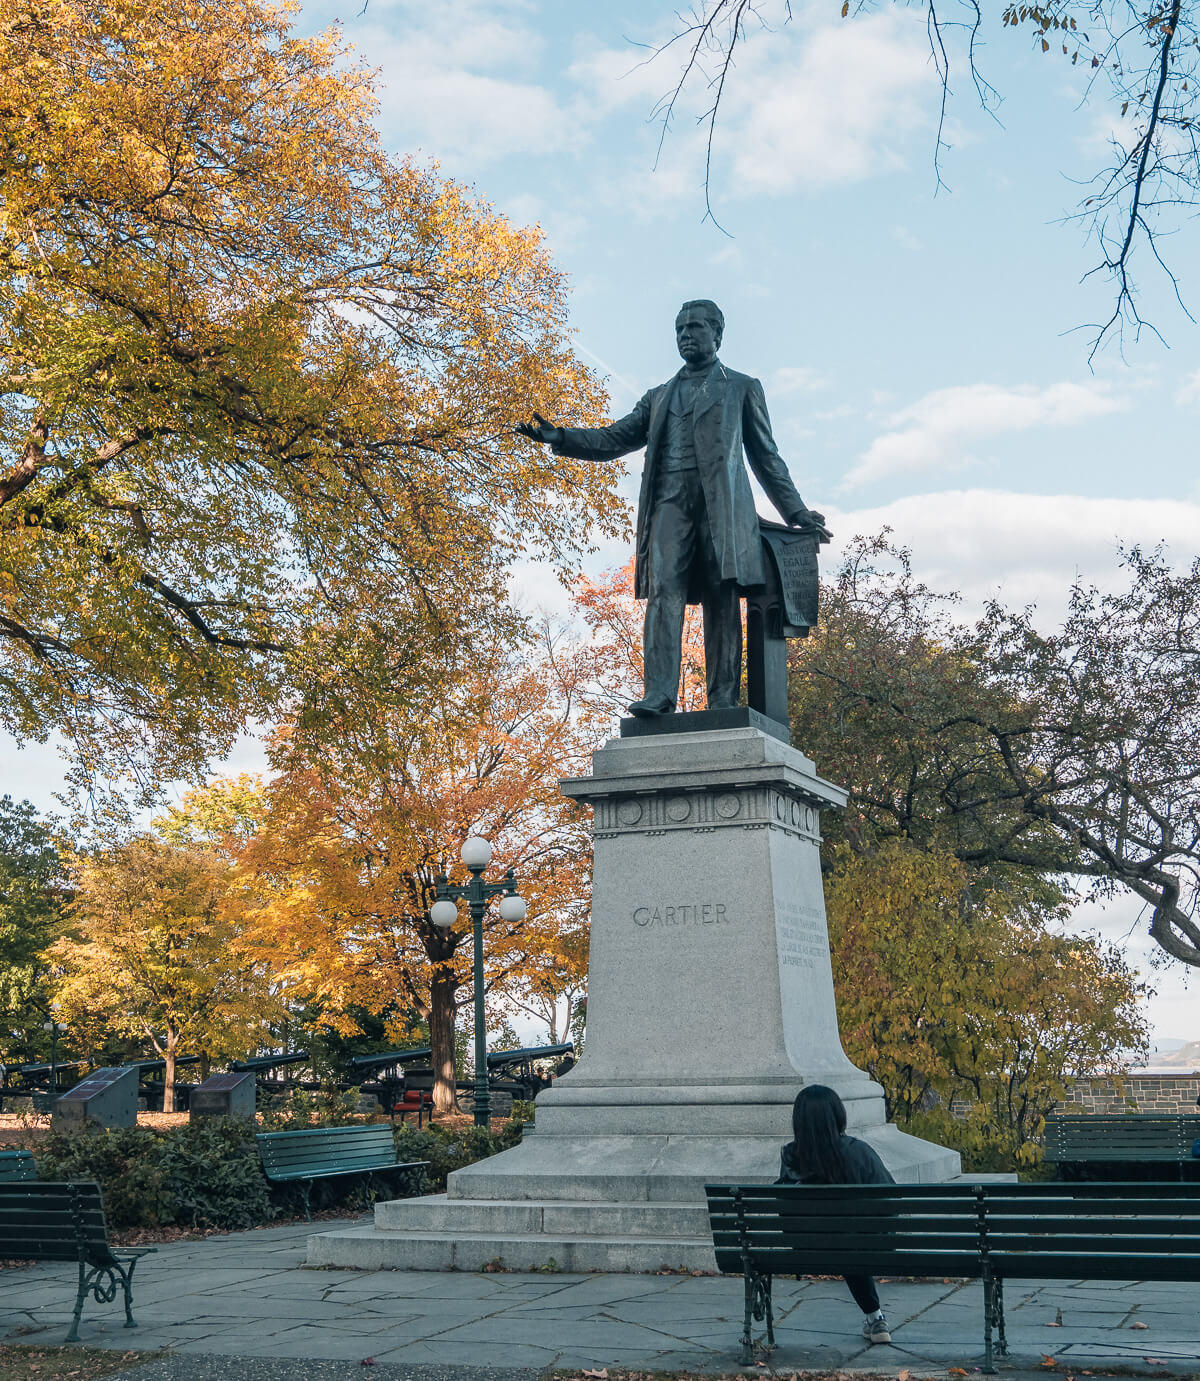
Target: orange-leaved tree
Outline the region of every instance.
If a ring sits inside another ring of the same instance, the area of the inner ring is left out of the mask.
[[[585,696],[593,707],[613,715],[624,715],[631,700],[642,696],[644,603],[634,597],[634,558],[623,566],[607,572],[598,579],[581,576],[573,586],[574,607],[590,629],[591,682]],[[701,612],[698,605],[686,609],[682,641],[681,672],[677,709],[682,712],[704,708],[705,678]]]
[[[603,390],[569,348],[564,285],[536,230],[518,228],[432,168],[392,160],[379,145],[371,74],[353,62],[337,29],[304,38],[265,0],[8,0],[0,19],[0,607],[0,725],[20,738],[63,737],[82,789],[124,775],[151,797],[164,779],[198,775],[248,721],[274,722],[301,697],[316,712],[370,682],[375,698],[408,705],[437,689],[456,661],[507,632],[506,569],[516,557],[543,556],[569,571],[595,529],[620,530],[626,513],[613,488],[616,470],[550,457],[511,430],[533,407],[578,421],[599,420]]]
[[[355,1008],[388,1016],[398,1038],[416,1014],[430,1027],[438,1109],[451,1109],[454,1097],[454,1025],[457,1008],[471,997],[470,923],[465,911],[448,931],[428,919],[439,873],[464,880],[458,851],[468,834],[482,834],[495,846],[490,878],[511,867],[529,907],[524,922],[507,922],[493,904],[485,919],[485,980],[497,1011],[503,995],[537,980],[548,953],[584,925],[589,902],[590,847],[585,818],[558,790],[559,777],[581,771],[598,734],[593,719],[575,700],[585,659],[550,639],[537,650],[494,652],[487,662],[474,665],[434,713],[419,719],[379,716],[364,739],[323,732],[304,716],[280,730],[271,748],[277,775],[262,787],[262,828],[237,847],[247,943],[294,999],[317,1007],[331,1028],[350,1032]]]

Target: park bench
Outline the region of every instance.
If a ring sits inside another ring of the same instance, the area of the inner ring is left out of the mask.
[[[78,1330],[85,1296],[90,1292],[98,1304],[113,1301],[119,1285],[123,1291],[127,1328],[136,1326],[131,1310],[133,1272],[139,1258],[157,1248],[112,1248],[109,1243],[100,1185],[88,1182],[0,1181],[0,1257],[18,1260],[78,1262],[78,1285],[71,1326],[64,1341],[68,1343],[78,1342]]]
[[[0,1183],[34,1181],[37,1177],[35,1162],[31,1151],[19,1149],[15,1150],[0,1151]]]
[[[1190,1115],[1123,1114],[1105,1115],[1048,1116],[1045,1128],[1045,1160],[1057,1165],[1060,1178],[1082,1177],[1086,1164],[1159,1163],[1175,1165],[1179,1179],[1184,1178],[1184,1168],[1193,1162],[1192,1147],[1200,1132],[1200,1118]]]
[[[718,1269],[745,1276],[742,1364],[752,1363],[751,1319],[766,1320],[768,1345],[774,1345],[771,1287],[773,1275],[869,1273],[879,1275],[981,1278],[984,1288],[984,1372],[994,1373],[993,1332],[996,1352],[1007,1353],[1002,1290],[1005,1279],[1080,1279],[1200,1281],[1200,1185],[1095,1182],[1019,1184],[706,1186]]]
[[[310,1196],[313,1183],[317,1180],[348,1175],[363,1175],[370,1182],[375,1175],[400,1173],[417,1180],[429,1165],[429,1161],[397,1162],[391,1125],[353,1125],[258,1134],[256,1138],[265,1177],[272,1182],[298,1184],[302,1192],[306,1217],[311,1221]]]

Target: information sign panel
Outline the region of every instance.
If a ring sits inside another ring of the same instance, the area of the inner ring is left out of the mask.
[[[256,1112],[256,1081],[253,1071],[214,1074],[192,1090],[189,1105],[190,1120],[194,1121],[218,1117],[238,1117],[253,1118]]]
[[[57,1099],[52,1111],[52,1125],[63,1130],[78,1128],[89,1122],[106,1128],[127,1127],[136,1125],[138,1090],[138,1070],[136,1066],[100,1068]]]

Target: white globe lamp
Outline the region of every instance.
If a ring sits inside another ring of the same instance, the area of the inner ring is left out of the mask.
[[[457,905],[452,901],[444,899],[434,902],[429,911],[430,921],[437,927],[441,929],[447,929],[453,924],[457,917]]]
[[[460,856],[464,864],[471,870],[481,870],[486,868],[490,862],[492,854],[492,847],[489,841],[477,835],[471,835],[465,841],[462,847]]]
[[[524,919],[527,911],[526,901],[519,894],[508,894],[501,898],[499,905],[499,912],[502,919],[507,922],[518,922]]]

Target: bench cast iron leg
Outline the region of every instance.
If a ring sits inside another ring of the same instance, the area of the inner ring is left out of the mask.
[[[118,1279],[123,1287],[126,1312],[126,1327],[137,1326],[131,1315],[131,1285],[132,1263],[127,1267],[116,1261],[111,1261],[98,1266],[81,1261],[79,1265],[79,1280],[75,1304],[70,1329],[64,1341],[70,1343],[79,1342],[79,1329],[84,1299],[89,1290],[98,1303],[110,1303],[115,1299]]]
[[[306,1220],[311,1221],[310,1199],[312,1182],[307,1180],[299,1182],[302,1191]]]
[[[138,1327],[131,1313],[132,1285],[132,1275],[137,1262],[136,1257],[126,1264],[121,1274],[123,1288],[126,1317],[125,1328]]]
[[[754,1362],[751,1329],[751,1319],[766,1320],[767,1346],[774,1347],[772,1296],[771,1298],[772,1276],[758,1273],[752,1268],[744,1271],[745,1297],[745,1307],[741,1364],[750,1365]]]
[[[85,1294],[87,1289],[88,1273],[88,1267],[82,1260],[79,1264],[79,1281],[71,1326],[65,1339],[65,1343],[74,1343],[79,1341],[79,1326]]]
[[[744,1276],[745,1303],[743,1333],[741,1338],[742,1352],[740,1361],[742,1365],[751,1365],[753,1361],[751,1330],[754,1296],[754,1281],[751,1273],[747,1271]]]
[[[995,1295],[998,1331],[997,1349],[1000,1355],[1007,1355],[1008,1350],[1006,1341],[1005,1328],[1004,1301],[1004,1284],[1003,1277],[995,1280]]]
[[[772,1349],[775,1344],[773,1329],[772,1277],[767,1275],[764,1279],[764,1297],[767,1331],[767,1340],[769,1345]]]
[[[984,1361],[982,1370],[986,1374],[994,1374],[996,1370],[993,1358],[993,1331],[996,1301],[995,1295],[996,1283],[986,1270],[983,1277],[984,1297],[984,1314],[985,1336]]]

